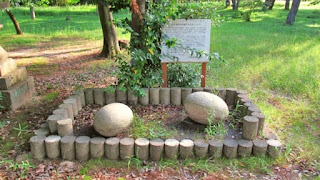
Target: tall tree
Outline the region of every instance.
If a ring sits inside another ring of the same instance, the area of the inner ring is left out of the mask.
[[[287,17],[286,22],[287,24],[292,25],[294,24],[296,15],[297,14],[300,3],[301,0],[293,0],[292,5]]]
[[[12,21],[15,27],[17,35],[18,34],[19,35],[23,34],[18,22],[15,17],[13,13],[11,12],[9,8],[4,9],[6,10],[6,12]]]
[[[285,10],[289,10],[290,2],[290,0],[286,0],[285,3]]]

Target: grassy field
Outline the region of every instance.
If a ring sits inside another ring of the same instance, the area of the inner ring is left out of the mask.
[[[244,22],[236,13],[229,9],[220,10],[221,15],[231,18],[212,29],[211,51],[219,53],[228,62],[227,64],[215,62],[210,63],[207,82],[208,86],[219,87],[233,87],[248,90],[251,97],[258,105],[266,115],[269,126],[278,133],[284,145],[284,152],[282,157],[274,162],[269,159],[251,158],[243,160],[222,160],[215,164],[208,164],[199,161],[194,168],[215,170],[225,166],[231,166],[232,169],[243,168],[260,173],[270,173],[270,166],[281,165],[298,164],[303,161],[311,164],[317,162],[316,169],[320,171],[319,161],[320,157],[320,58],[320,5],[311,6],[306,2],[302,2],[294,26],[285,25],[285,21],[288,11],[284,10],[284,3],[275,3],[274,10],[265,12],[259,11],[254,12],[252,16],[252,22]],[[75,39],[83,39],[89,42],[103,39],[98,15],[95,6],[81,6],[60,8],[56,7],[42,8],[36,8],[37,19],[33,21],[29,18],[28,8],[22,8],[12,9],[25,35],[19,36],[15,35],[14,27],[5,13],[0,14],[0,23],[4,24],[4,29],[0,30],[0,45],[9,51],[27,47],[33,47],[42,42],[49,42],[59,38],[64,38],[64,41],[71,41]],[[126,10],[114,15],[116,19],[123,18],[129,15]],[[129,39],[129,34],[121,34],[122,30],[117,28],[120,39]],[[83,169],[93,168],[90,161]],[[65,20],[66,16],[70,16],[70,21]],[[166,165],[171,162],[161,162]]]

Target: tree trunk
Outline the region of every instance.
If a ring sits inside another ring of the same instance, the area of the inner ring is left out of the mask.
[[[111,32],[113,41],[114,49],[117,54],[120,52],[120,49],[117,35],[115,26],[113,22],[113,15],[111,11],[109,11],[109,20],[111,24],[110,25]]]
[[[238,4],[237,0],[232,0],[232,6],[233,10],[238,10],[238,5],[237,2]]]
[[[268,10],[272,10],[273,6],[274,6],[275,0],[265,0],[265,2],[264,6],[268,8]]]
[[[285,3],[285,10],[289,10],[290,2],[290,0],[286,0]]]
[[[225,8],[229,7],[230,5],[230,0],[225,0]]]
[[[34,6],[30,6],[30,11],[31,19],[34,20],[35,19],[35,15]]]
[[[296,15],[297,14],[300,3],[301,0],[293,0],[292,5],[287,17],[286,22],[287,24],[292,25],[294,24]]]
[[[20,35],[22,34],[22,31],[21,30],[18,22],[11,11],[10,10],[9,8],[6,8],[6,11],[13,23],[15,27],[17,34]]]
[[[275,2],[275,0],[271,0],[271,3],[269,7],[269,10],[272,10]]]
[[[132,19],[132,22],[131,27],[135,33],[139,34],[137,35],[131,35],[131,41],[135,42],[134,41],[136,37],[137,38],[141,32],[141,29],[143,25],[143,16],[145,13],[145,8],[146,0],[131,0]],[[133,47],[131,48],[140,48],[139,43],[132,43]]]
[[[111,30],[109,24],[110,24],[109,19],[110,21],[109,14],[109,9],[104,2],[100,1],[98,1],[98,10],[103,33],[104,40],[102,52],[101,52],[100,56],[105,58],[109,57],[114,54],[113,51],[113,43]]]

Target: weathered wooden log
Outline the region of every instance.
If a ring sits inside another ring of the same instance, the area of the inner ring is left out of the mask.
[[[259,119],[258,128],[258,134],[260,137],[263,133],[265,121],[265,115],[261,113],[257,112],[253,112],[252,115],[253,116],[257,117]]]
[[[50,115],[47,119],[47,120],[49,127],[50,133],[57,133],[58,128],[57,125],[57,121],[60,120],[64,119],[62,116],[58,115]]]
[[[46,128],[48,129],[49,127],[48,122],[45,122],[41,124],[40,127],[41,128],[47,129]]]
[[[135,154],[136,158],[141,159],[139,160],[145,161],[149,159],[149,140],[144,138],[139,138],[135,140]]]
[[[57,109],[53,111],[53,115],[59,115],[63,117],[65,119],[69,118],[68,117],[68,114],[67,109]]]
[[[260,157],[264,157],[266,155],[268,144],[267,145],[266,141],[262,140],[254,140],[253,143],[253,155]]]
[[[131,105],[137,105],[138,103],[138,96],[134,95],[134,94],[133,90],[128,90],[128,104]]]
[[[89,158],[90,146],[89,148],[90,144],[90,137],[86,136],[80,136],[76,138],[75,142],[76,154],[76,158],[80,161],[87,161]]]
[[[208,92],[213,94],[214,92],[214,88],[210,87],[206,87],[202,90],[205,92]]]
[[[105,138],[101,137],[95,137],[90,139],[90,152],[91,158],[102,158],[104,156],[105,150]]]
[[[170,88],[160,88],[160,104],[167,105],[171,104],[170,103]]]
[[[238,156],[242,158],[245,157],[249,157],[251,155],[252,151],[253,144],[252,141],[249,141],[247,140],[242,139],[238,141]]]
[[[171,104],[176,105],[181,105],[181,88],[170,88],[170,96]]]
[[[176,159],[178,155],[179,149],[179,141],[175,139],[168,139],[166,140],[165,141],[165,157],[171,159]]]
[[[282,145],[280,141],[271,139],[272,140],[268,140],[267,143],[268,144],[267,151],[268,156],[275,159],[279,157],[281,152],[281,147]]]
[[[150,160],[155,161],[160,161],[163,155],[164,149],[164,141],[161,139],[152,139],[154,140],[150,140]]]
[[[236,158],[237,156],[238,142],[232,139],[226,139],[225,141],[224,139],[223,153],[226,158],[231,159]]]
[[[65,136],[63,137],[62,137],[60,141],[61,151],[61,155],[62,159],[71,161],[75,159],[75,143],[76,137],[74,136]]]
[[[120,149],[119,147],[120,139],[115,137],[110,138],[106,139],[105,144],[105,152],[107,159],[114,160],[118,160],[119,158]]]
[[[94,103],[100,105],[100,106],[104,106],[106,104],[105,100],[106,102],[105,94],[105,90],[101,88],[95,88],[94,91]]]
[[[139,104],[143,105],[144,106],[148,105],[149,103],[149,89],[147,88],[143,88],[144,93],[145,91],[145,96],[141,97],[138,97]]]
[[[242,138],[248,140],[254,140],[257,136],[258,129],[258,125],[259,121],[257,117],[253,116],[245,116],[242,121],[243,125],[243,127]]]
[[[128,160],[133,157],[134,157],[134,139],[132,138],[124,138],[120,140],[120,159],[123,160]]]
[[[116,90],[116,94],[117,102],[125,104],[127,104],[127,99],[128,101],[127,96],[127,91],[126,90],[122,90],[117,88]]]
[[[115,91],[114,91],[109,90],[105,91],[105,103],[106,105],[109,104],[117,102],[116,93]]]
[[[258,107],[254,106],[249,106],[251,107],[248,107],[247,111],[247,115],[249,116],[253,115],[251,114],[255,112],[261,113],[261,111]]]
[[[46,137],[44,136],[34,136],[30,138],[30,145],[32,157],[39,160],[44,159],[46,155],[45,141]]]
[[[226,100],[226,89],[224,88],[218,88],[218,93],[219,91],[218,96],[224,100],[225,102]]]
[[[209,140],[209,155],[215,158],[221,158],[223,153],[223,141],[221,140]]]
[[[72,104],[73,115],[76,116],[78,115],[78,108],[76,99],[67,99],[63,101],[63,103],[68,104]]]
[[[235,107],[234,100],[235,102],[236,93],[236,89],[234,88],[227,88],[226,91],[226,100],[225,100],[227,105],[233,107]]]
[[[195,156],[199,158],[204,158],[206,157],[208,153],[209,145],[208,141],[204,140],[196,140],[194,141],[195,147],[194,146],[195,152]]]
[[[160,103],[160,88],[150,88],[149,90],[150,100],[150,104],[155,105],[161,104]]]
[[[182,104],[184,104],[186,97],[192,93],[192,88],[182,88],[181,91],[181,100]]]
[[[59,105],[59,108],[68,110],[67,111],[68,117],[69,118],[73,120],[74,120],[74,118],[72,104],[63,104]]]
[[[79,95],[81,99],[81,103],[82,107],[85,107],[86,105],[85,96],[85,92],[82,90],[77,90],[72,93],[75,95]]]
[[[56,159],[60,157],[60,141],[61,137],[56,135],[50,135],[52,136],[48,136],[45,140],[46,152],[48,158],[51,159]]]
[[[201,87],[196,87],[198,88],[192,88],[192,93],[197,92],[201,92],[205,89]]]
[[[75,99],[76,100],[77,108],[78,111],[81,111],[82,107],[81,99],[80,95],[73,95],[68,98],[70,99]]]
[[[86,89],[84,90],[85,94],[85,97],[86,105],[93,104],[94,104],[94,90],[91,88]]]
[[[62,137],[66,136],[73,135],[73,129],[72,120],[68,118],[69,119],[65,119],[57,121],[58,135]]]
[[[247,92],[248,91],[242,90],[236,90],[236,92],[234,102],[235,107],[237,104],[240,104],[240,101],[241,97],[248,97]],[[240,98],[239,96],[240,94]]]
[[[34,130],[34,134],[37,136],[45,136],[49,135],[49,128],[39,128],[41,129]]]
[[[192,140],[188,139],[184,139],[180,141],[179,156],[181,159],[192,158],[194,157],[193,151],[194,147],[194,142]]]

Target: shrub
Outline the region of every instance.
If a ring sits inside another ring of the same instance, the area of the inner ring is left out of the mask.
[[[169,64],[168,67],[168,74],[167,72],[168,80],[168,86],[173,87],[196,87],[200,86],[201,76],[200,70],[197,70],[200,68],[196,68],[196,65],[194,64],[189,64],[176,63],[172,64]]]

